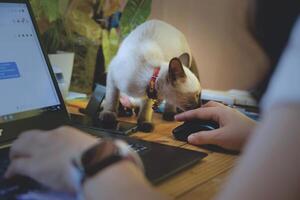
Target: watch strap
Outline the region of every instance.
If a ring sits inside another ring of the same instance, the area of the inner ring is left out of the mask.
[[[73,160],[73,164],[76,168],[80,170],[82,177],[82,183],[86,179],[95,175],[107,167],[122,160],[128,160],[132,162],[137,166],[144,172],[144,168],[142,162],[137,153],[132,150],[126,143],[120,140],[102,139],[99,143],[93,146],[87,150],[81,155],[79,159]]]

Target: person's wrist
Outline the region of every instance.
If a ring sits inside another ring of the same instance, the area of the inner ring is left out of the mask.
[[[107,168],[106,168],[99,172],[94,176],[89,178],[84,182],[82,186],[83,192],[85,199],[116,199],[127,198],[128,195],[135,195],[140,192],[144,193],[145,188],[151,187],[141,170],[133,163],[127,160],[123,160],[116,163]]]
[[[155,191],[142,172],[135,164],[127,160],[123,160],[123,161],[116,163],[109,167],[98,173],[94,176],[85,181],[83,185],[83,191],[85,199],[144,199],[142,198],[151,199],[168,199],[168,198]]]
[[[82,178],[82,183],[86,181],[87,179],[91,178],[97,174],[100,173],[107,168],[122,161],[128,161],[132,163],[137,167],[143,172],[144,170],[143,164],[137,153],[132,150],[126,143],[120,140],[104,139],[87,149],[74,159],[72,160],[72,164],[76,167]]]
[[[109,177],[109,182],[113,182],[113,180],[119,180],[120,182],[120,177],[122,177],[122,179],[128,180],[127,177],[135,179],[137,176],[143,183],[145,178],[144,173],[137,165],[132,162],[128,160],[121,160],[121,161],[114,163],[108,167],[96,173],[95,175],[88,178],[82,183],[83,188],[87,188],[91,185],[102,183],[107,182]]]

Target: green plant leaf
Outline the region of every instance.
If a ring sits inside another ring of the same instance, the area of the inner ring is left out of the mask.
[[[110,48],[109,33],[105,28],[102,32],[102,45],[103,53],[105,60],[105,70],[107,73],[109,62],[110,64],[111,55]]]
[[[50,23],[56,20],[60,17],[59,0],[40,0],[41,6],[43,10],[44,14],[48,19]]]
[[[108,30],[103,30],[102,35],[102,47],[105,60],[105,72],[109,71],[108,70],[109,65],[112,59],[116,54],[118,50],[119,44],[119,36],[115,28],[112,28],[110,32],[106,31]]]
[[[38,20],[40,19],[42,11],[41,7],[41,3],[40,0],[30,0],[31,7],[32,7],[35,18]]]
[[[42,42],[47,53],[56,53],[56,52],[59,48],[60,44],[60,40],[61,36],[60,37],[58,28],[59,24],[57,23],[50,28],[42,35]]]
[[[67,10],[70,0],[59,0],[58,6],[59,8],[59,14],[60,16],[64,16]]]
[[[100,43],[101,33],[102,29],[101,28],[88,14],[83,12],[78,9],[72,11],[69,19],[68,22],[67,26],[74,32],[89,39],[90,40],[97,43]]]
[[[110,47],[111,55],[111,59],[115,56],[118,50],[120,43],[120,37],[116,29],[117,28],[112,28],[110,32]]]
[[[124,38],[135,28],[142,23],[146,21],[150,14],[151,10],[151,8],[152,0],[128,0],[122,15],[120,25],[122,38]]]

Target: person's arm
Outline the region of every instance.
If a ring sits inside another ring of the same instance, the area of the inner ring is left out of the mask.
[[[83,186],[84,195],[87,200],[110,199],[120,199],[141,200],[139,199],[148,200],[167,200],[168,198],[164,196],[154,189],[150,184],[145,178],[141,171],[134,165],[130,162],[126,161],[122,161],[107,168],[100,172],[95,176],[87,179]]]
[[[12,145],[10,152],[10,156],[11,162],[5,174],[5,178],[10,178],[16,175],[22,175],[30,177],[35,180],[54,190],[75,194],[82,189],[87,200],[102,199],[163,199],[167,199],[153,189],[153,188],[146,179],[140,168],[132,162],[124,160],[113,164],[101,170],[95,175],[86,179],[81,186],[81,174],[73,164],[74,159],[79,157],[84,152],[97,144],[101,143],[101,141],[76,129],[69,127],[63,127],[49,131],[34,130],[23,133]]]
[[[265,115],[260,125],[259,125],[245,150],[245,153],[234,170],[232,175],[226,185],[223,191],[219,195],[217,199],[222,200],[242,199],[243,200],[263,200],[270,199],[274,200],[285,199],[293,200],[300,199],[300,194],[299,190],[300,186],[300,103],[296,104],[285,104],[274,106]]]

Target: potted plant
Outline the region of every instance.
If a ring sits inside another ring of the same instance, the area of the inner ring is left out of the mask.
[[[30,0],[42,37],[43,45],[49,55],[60,51],[75,52],[75,59],[71,86],[71,90],[88,93],[91,93],[93,82],[99,82],[103,83],[105,80],[105,75],[110,61],[117,51],[120,43],[127,34],[138,25],[144,22],[149,16],[151,9],[152,0],[84,0]]]

